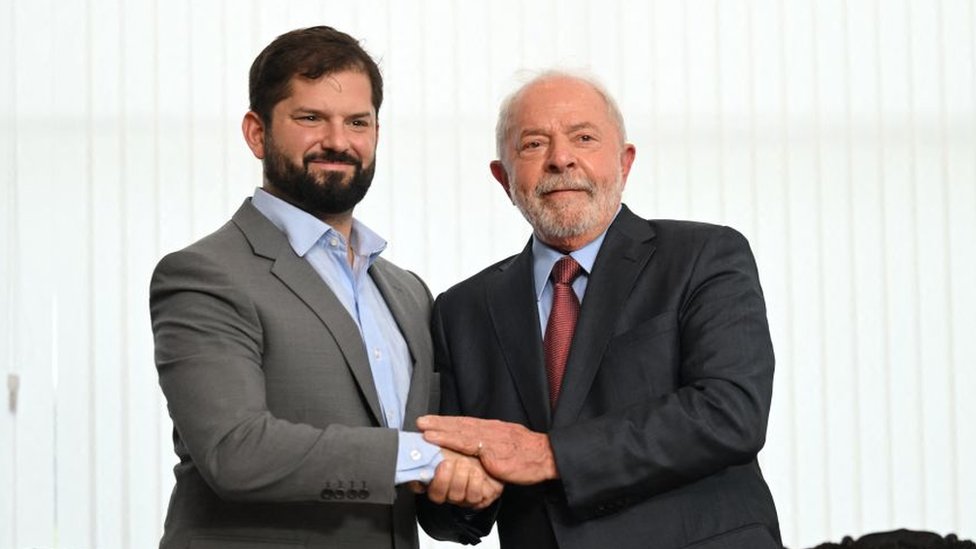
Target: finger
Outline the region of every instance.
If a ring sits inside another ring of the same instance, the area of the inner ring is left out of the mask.
[[[478,504],[484,499],[485,481],[487,477],[481,467],[480,463],[475,462],[473,469],[468,481],[467,492],[465,495],[467,506],[474,506]]]
[[[434,429],[443,430],[454,430],[457,428],[456,424],[458,418],[450,416],[426,415],[418,418],[417,421],[417,427],[422,431]]]
[[[481,510],[486,508],[496,501],[501,496],[505,486],[502,483],[491,477],[486,476],[482,484],[482,500],[473,507],[476,510]]]
[[[454,473],[455,461],[446,459],[437,466],[434,477],[427,488],[427,494],[429,499],[435,503],[441,504],[445,502]]]
[[[471,477],[471,468],[469,464],[463,463],[458,463],[454,469],[454,474],[451,480],[448,492],[447,500],[452,503],[462,505],[467,503],[466,497],[469,487],[469,481]]]
[[[479,453],[479,439],[466,434],[436,430],[430,430],[423,433],[423,437],[427,442],[459,452],[464,454],[473,456]]]
[[[407,485],[410,490],[415,494],[421,494],[425,493],[427,489],[426,485],[419,481],[410,481]]]

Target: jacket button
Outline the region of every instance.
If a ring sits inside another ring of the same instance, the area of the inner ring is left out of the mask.
[[[335,499],[339,499],[340,500],[345,498],[345,490],[341,489],[336,489],[334,492]]]
[[[333,490],[327,488],[322,491],[320,495],[322,499],[326,500],[330,500],[333,498],[334,494],[333,495]]]
[[[370,492],[366,489],[364,489],[360,491],[360,498],[365,500],[366,499],[370,496]]]

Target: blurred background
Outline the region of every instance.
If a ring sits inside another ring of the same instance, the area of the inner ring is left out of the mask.
[[[759,458],[780,512],[784,542],[794,548],[901,527],[976,537],[976,254],[976,9],[973,0],[491,0],[287,0],[0,0],[0,397],[0,548],[146,548],[156,546],[173,480],[172,428],[156,381],[147,300],[149,276],[158,258],[219,227],[260,182],[260,165],[246,149],[238,126],[247,106],[247,71],[254,56],[275,36],[294,28],[326,23],[353,34],[378,61],[386,79],[376,179],[357,215],[391,242],[385,256],[423,276],[435,293],[522,248],[530,230],[490,175],[497,105],[529,70],[551,67],[584,69],[601,78],[620,103],[638,156],[623,199],[644,217],[684,218],[732,225],[750,238],[759,265],[778,362],[767,444]]]

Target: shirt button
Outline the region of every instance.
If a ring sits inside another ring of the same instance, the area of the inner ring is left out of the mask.
[[[329,245],[333,247],[337,247],[338,245],[338,239],[334,237],[333,237],[329,239]]]
[[[420,471],[419,476],[420,480],[425,481],[425,482],[430,480],[432,476],[430,471],[428,469],[424,469]]]
[[[422,453],[417,449],[413,449],[410,453],[410,458],[414,461],[419,461],[422,457]]]
[[[378,349],[374,349],[373,353],[375,358],[377,359],[377,360],[381,358],[382,354],[380,350]]]

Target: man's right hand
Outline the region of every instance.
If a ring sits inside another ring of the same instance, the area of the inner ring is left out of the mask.
[[[437,467],[435,475],[426,490],[429,499],[435,503],[449,503],[478,510],[484,509],[493,503],[502,493],[504,484],[488,475],[477,458],[461,454],[442,447],[444,459]]]

